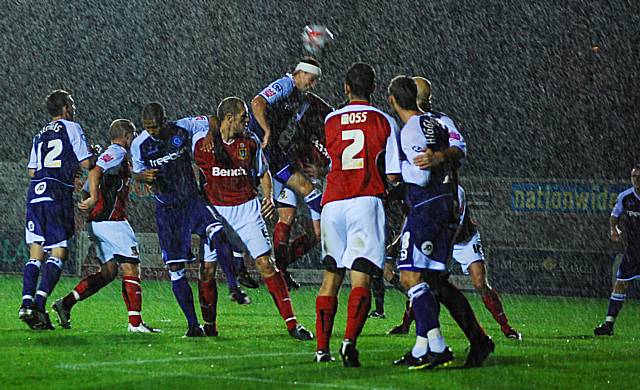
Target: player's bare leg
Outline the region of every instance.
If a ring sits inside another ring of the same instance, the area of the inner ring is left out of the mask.
[[[215,278],[217,266],[216,262],[201,262],[199,269],[199,276],[198,285],[199,299],[204,325],[204,331],[207,337],[208,336],[214,337],[218,335],[217,320],[217,303],[218,299],[216,279]]]
[[[35,296],[41,267],[45,257],[45,253],[42,246],[36,243],[30,244],[30,251],[29,260],[25,265],[23,272],[22,304],[19,309],[19,319],[26,323],[31,329],[36,329],[37,322],[34,316],[33,310],[32,308]]]
[[[300,195],[304,197],[304,201],[310,209],[320,213],[322,208],[320,204],[322,195],[322,193],[316,189],[311,181],[304,173],[298,171],[293,173],[287,181],[286,185]]]
[[[269,255],[264,254],[256,259],[256,267],[265,282],[268,290],[272,297],[277,308],[287,327],[289,334],[293,337],[300,340],[313,340],[313,334],[307,330],[297,321],[291,302],[290,294],[283,276],[281,272],[275,267]]]
[[[499,324],[504,335],[508,338],[519,340],[522,338],[521,334],[510,326],[501,301],[497,293],[489,284],[487,280],[485,264],[479,261],[470,264],[468,269],[473,286],[481,296],[485,306],[490,312],[498,324]]]
[[[612,336],[614,333],[614,326],[616,318],[623,305],[626,298],[626,293],[630,285],[630,281],[620,280],[616,280],[609,302],[607,314],[605,318],[605,321],[594,329],[594,334],[597,336],[607,335]]]
[[[314,361],[319,362],[331,362],[336,360],[330,355],[330,337],[333,329],[334,319],[337,311],[338,301],[337,297],[345,275],[345,269],[338,269],[334,271],[330,270],[324,270],[323,279],[316,301],[316,332],[317,342],[316,353],[314,357]]]

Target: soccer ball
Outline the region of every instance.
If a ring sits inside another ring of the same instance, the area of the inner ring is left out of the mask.
[[[324,26],[320,25],[308,25],[304,29],[302,35],[303,45],[306,51],[313,55],[317,55],[321,53],[324,48],[335,38],[332,32]]]

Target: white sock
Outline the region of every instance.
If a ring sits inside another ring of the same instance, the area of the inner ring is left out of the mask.
[[[433,328],[427,332],[428,344],[430,350],[436,353],[441,353],[445,350],[446,346],[445,339],[441,334],[439,328]]]
[[[414,346],[412,350],[412,356],[415,357],[420,357],[426,354],[428,349],[428,339],[424,337],[418,336],[417,336],[415,345]]]

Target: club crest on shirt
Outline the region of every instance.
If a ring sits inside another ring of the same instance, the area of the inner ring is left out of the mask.
[[[171,140],[172,145],[176,147],[180,147],[181,146],[183,142],[183,138],[177,135],[176,135],[172,137]]]
[[[238,157],[240,160],[244,160],[248,159],[248,149],[245,143],[240,143],[240,145],[238,151]]]

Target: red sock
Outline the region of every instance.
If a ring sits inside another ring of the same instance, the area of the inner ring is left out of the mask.
[[[482,299],[486,307],[491,313],[494,318],[498,323],[502,329],[509,328],[507,316],[504,312],[502,304],[498,295],[494,290],[490,289],[484,294],[483,293]]]
[[[87,298],[94,294],[109,283],[109,281],[105,280],[99,272],[91,274],[81,280],[72,291],[72,292],[63,298],[63,303],[66,308],[70,310],[76,302]]]
[[[274,252],[274,256],[279,267],[286,266],[288,254],[288,242],[289,242],[291,226],[282,222],[277,222],[274,228],[273,245]]]
[[[209,325],[213,330],[217,331],[217,326],[216,322],[217,318],[217,303],[218,297],[216,280],[213,277],[211,281],[206,281],[198,280],[198,288],[200,305],[203,319],[205,325]]]
[[[294,329],[297,324],[296,318],[292,308],[290,296],[284,279],[282,273],[279,271],[272,276],[264,279],[266,285],[279,311],[287,326],[288,330]]]
[[[128,312],[129,323],[133,326],[138,326],[142,321],[141,315],[142,303],[142,290],[140,280],[138,277],[124,276],[122,282],[122,295],[126,305]]]
[[[362,330],[366,321],[371,305],[371,292],[369,288],[357,287],[352,289],[348,299],[347,324],[345,334],[345,338],[355,342]]]
[[[306,234],[302,234],[294,239],[291,244],[289,250],[289,258],[288,260],[290,264],[310,251],[317,243],[314,235],[313,239]]]
[[[317,348],[318,351],[323,351],[328,353],[330,350],[330,346],[329,342],[333,328],[334,319],[337,311],[338,299],[334,296],[318,296],[316,299],[316,326]]]

